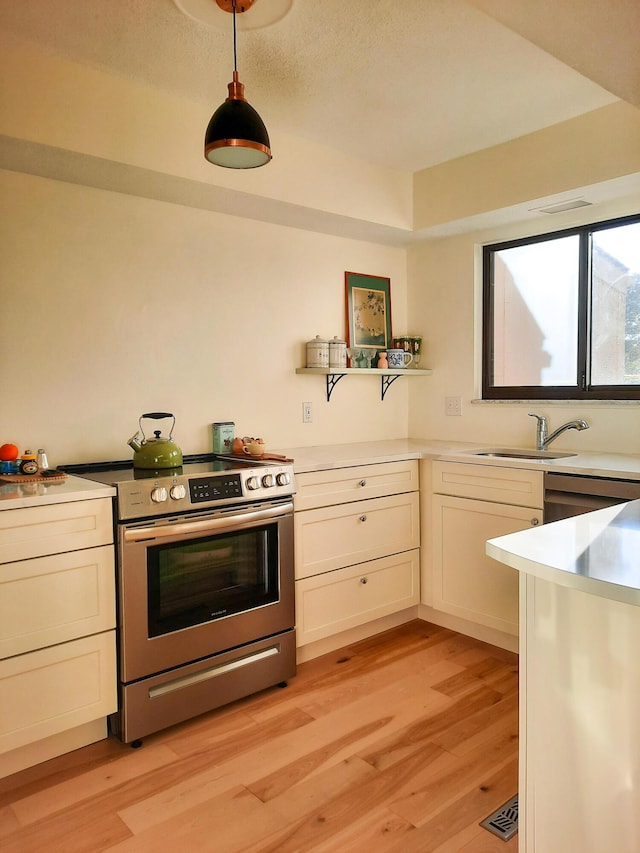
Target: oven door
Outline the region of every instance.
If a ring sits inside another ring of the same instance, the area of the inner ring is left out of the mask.
[[[293,504],[288,501],[234,507],[170,518],[124,524],[119,530],[119,554],[118,585],[120,644],[120,680],[126,683],[292,629],[294,624]]]

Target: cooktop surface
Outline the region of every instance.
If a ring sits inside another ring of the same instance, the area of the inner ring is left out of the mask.
[[[71,474],[115,487],[117,491],[116,505],[118,518],[122,520],[166,515],[178,512],[191,512],[221,505],[289,498],[295,492],[293,464],[251,458],[221,457],[209,454],[184,458],[184,464],[173,468],[153,469],[134,468],[132,461],[60,465],[59,469]]]
[[[273,465],[269,461],[250,458],[221,458],[208,453],[190,456],[185,456],[183,465],[170,468],[150,469],[134,468],[132,460],[110,461],[87,463],[75,463],[58,466],[59,470],[109,485],[114,485],[139,480],[157,480],[163,478],[173,478],[184,475],[191,477],[210,474],[246,471],[248,467]]]

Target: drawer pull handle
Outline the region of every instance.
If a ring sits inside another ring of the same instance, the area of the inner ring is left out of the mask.
[[[360,480],[358,485],[361,487],[365,487],[366,485],[366,481],[367,480],[364,479]]]
[[[364,522],[367,520],[367,516],[363,514],[363,515],[360,516],[359,519],[360,522]]]
[[[538,518],[535,518],[535,517],[531,519],[531,524],[532,526],[536,526],[540,523],[539,522]]]
[[[361,577],[360,579],[360,583],[364,585],[368,584],[367,583],[367,578],[365,577]]]

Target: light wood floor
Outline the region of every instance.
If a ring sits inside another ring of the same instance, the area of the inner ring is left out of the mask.
[[[106,851],[214,851],[220,853],[231,851],[327,851],[478,853],[517,851],[517,836],[506,843],[478,826],[478,822],[517,792],[517,656],[444,629],[417,621],[303,664],[286,689],[274,688],[148,738],[137,751],[112,738],[0,780],[0,848],[4,853]]]

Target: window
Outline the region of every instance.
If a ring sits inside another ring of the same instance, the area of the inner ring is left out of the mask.
[[[639,215],[524,239],[485,246],[483,261],[483,399],[640,399],[640,219]]]

